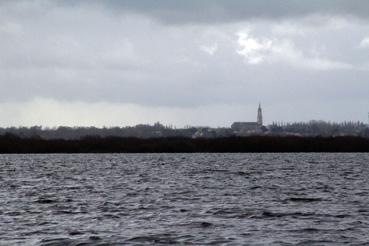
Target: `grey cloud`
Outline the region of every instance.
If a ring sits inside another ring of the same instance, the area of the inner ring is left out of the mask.
[[[218,23],[247,20],[252,19],[266,19],[302,17],[308,15],[318,14],[338,16],[350,16],[367,19],[369,16],[369,1],[363,0],[310,0],[306,1],[298,0],[177,0],[106,0],[102,1],[96,0],[20,0],[15,3],[11,0],[2,0],[0,6],[13,5],[20,9],[30,7],[41,14],[45,14],[45,7],[49,8],[60,7],[90,7],[93,5],[96,7],[102,7],[117,14],[122,13],[133,13],[150,17],[169,24],[190,23]]]
[[[250,25],[254,31],[250,35],[274,40],[285,37],[272,34],[272,23],[258,23],[212,27],[202,25],[198,27],[169,27],[156,22],[147,22],[136,16],[132,16],[123,20],[116,16],[112,16],[92,6],[88,9],[80,7],[72,9],[57,9],[39,19],[26,20],[19,17],[12,26],[17,26],[21,34],[9,32],[0,34],[0,82],[3,87],[1,100],[22,100],[37,97],[49,97],[61,100],[105,101],[131,103],[143,105],[191,107],[216,103],[244,103],[259,101],[261,97],[271,100],[284,100],[287,95],[294,100],[309,98],[306,91],[321,99],[332,88],[338,83],[344,83],[341,78],[359,77],[357,71],[349,70],[342,75],[335,71],[319,71],[314,74],[297,66],[293,66],[277,59],[273,64],[267,62],[255,66],[244,63],[242,57],[236,54],[237,46],[236,31]],[[298,57],[293,57],[295,62],[306,54],[310,57],[310,48],[315,48],[318,35],[319,43],[323,50],[321,57],[352,64],[367,62],[367,55],[363,51],[346,48],[359,45],[364,33],[369,33],[369,28],[348,22],[346,26],[339,30],[313,28],[314,32],[305,36],[289,37],[296,45]],[[366,79],[367,72],[363,72],[359,81],[347,81],[353,84],[349,88],[336,93],[359,90],[364,92],[365,85],[358,83]],[[201,50],[201,46],[216,43],[219,50],[211,57]],[[295,22],[297,29],[305,30],[304,22]],[[12,17],[16,15],[8,11],[1,18]],[[324,88],[320,83],[328,84]]]
[[[149,16],[169,24],[184,23],[217,23],[246,20],[251,19],[266,19],[298,17],[315,14],[332,15],[346,15],[362,18],[369,18],[369,1],[361,0],[311,0],[307,1],[291,0],[182,0],[177,1],[173,0],[157,0],[153,1],[141,0],[107,0],[105,1],[95,1],[96,5],[103,6],[118,13],[121,12],[134,13]],[[81,1],[61,0],[58,4],[73,6],[91,4],[91,1]]]
[[[360,42],[369,35],[369,27],[363,22],[343,17],[345,15],[367,18],[369,1],[314,1],[264,0],[253,1],[183,0],[173,1],[89,1],[20,1],[0,1],[0,106],[9,102],[23,102],[37,98],[47,98],[72,104],[76,101],[86,103],[131,104],[146,108],[179,108],[190,111],[214,105],[239,105],[247,107],[261,101],[266,105],[288,105],[292,108],[315,103],[335,105],[338,100],[343,109],[346,102],[351,105],[368,103],[369,93],[367,81],[369,70],[357,69],[369,63],[367,49],[360,48]],[[259,40],[270,40],[273,44],[273,52],[266,52],[264,61],[257,64],[249,64],[237,52],[240,48],[237,39],[237,32],[249,32],[249,37]],[[324,25],[314,26],[309,21],[320,17],[288,19],[294,17],[321,13],[339,17],[329,17]],[[295,110],[296,114],[285,113],[285,116],[301,119],[307,115],[306,111]],[[203,51],[202,47],[215,45],[218,49],[211,55]],[[230,111],[226,118],[240,116],[240,109],[237,114]],[[273,111],[271,106],[268,115],[275,115],[283,109]],[[325,111],[328,115],[333,112],[339,119],[340,113],[338,108],[335,112]],[[325,64],[329,69],[317,69],[319,64]],[[349,64],[348,69],[336,64]],[[181,23],[193,23],[190,25],[175,25]],[[251,20],[266,18],[270,21]],[[147,17],[154,18],[161,21],[153,21]],[[221,22],[227,25],[212,25]],[[222,116],[211,116],[222,120]],[[279,18],[276,22],[269,20]]]

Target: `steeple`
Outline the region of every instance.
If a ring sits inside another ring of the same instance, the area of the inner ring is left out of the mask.
[[[263,120],[262,113],[261,105],[259,102],[259,105],[257,115],[257,123],[260,128],[263,124]]]

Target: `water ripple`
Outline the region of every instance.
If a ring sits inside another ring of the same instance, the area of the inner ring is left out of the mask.
[[[342,154],[113,154],[97,155],[91,154],[55,155],[0,155],[0,245],[153,245],[267,245],[369,245],[369,208],[369,181],[368,177],[369,154]]]

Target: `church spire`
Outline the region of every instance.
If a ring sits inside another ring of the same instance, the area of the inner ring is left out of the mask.
[[[257,123],[260,128],[263,124],[263,119],[262,114],[261,103],[259,103],[259,105],[257,115]]]

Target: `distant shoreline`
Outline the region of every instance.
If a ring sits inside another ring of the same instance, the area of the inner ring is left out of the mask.
[[[107,137],[103,138],[97,137],[87,137],[77,140],[65,140],[59,139],[53,140],[49,140],[37,138],[21,138],[14,136],[0,136],[0,153],[4,154],[11,153],[206,153],[240,153],[287,152],[369,152],[369,139],[360,137],[349,136],[339,137],[303,137],[287,136],[283,137],[269,136],[233,137],[223,138],[201,138],[197,139],[172,137],[174,138],[151,138],[147,139],[135,138]]]

